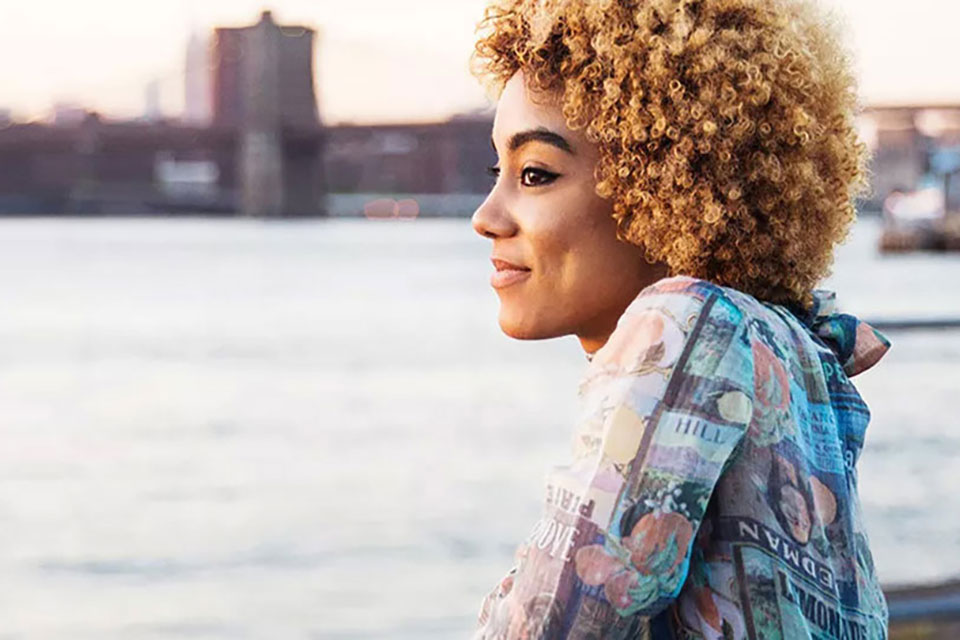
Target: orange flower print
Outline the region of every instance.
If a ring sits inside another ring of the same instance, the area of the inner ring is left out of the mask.
[[[756,339],[752,344],[752,348],[755,365],[755,396],[757,404],[769,410],[786,409],[790,402],[790,392],[789,379],[783,364],[766,344]]]
[[[623,559],[608,554],[603,545],[595,544],[580,548],[575,555],[575,566],[577,575],[586,585],[595,586],[603,585],[604,595],[614,608],[621,610],[628,609],[631,603],[629,589],[637,584],[637,575]]]
[[[692,523],[679,513],[655,511],[643,516],[634,526],[630,534],[619,543],[608,541],[611,551],[601,544],[590,545],[580,548],[575,555],[576,574],[586,584],[592,586],[603,585],[604,596],[621,615],[629,615],[649,605],[663,594],[675,592],[684,578],[683,563],[693,532]]]
[[[638,587],[639,578],[636,572],[628,571],[621,571],[612,576],[610,580],[605,583],[604,590],[604,594],[616,610],[624,610],[629,609],[633,601],[633,597],[630,592]]]
[[[752,344],[755,376],[754,389],[754,415],[748,431],[750,438],[759,446],[769,446],[782,440],[785,435],[795,433],[795,428],[790,411],[790,386],[789,377],[783,364],[767,345],[756,339]]]
[[[676,512],[663,513],[655,511],[643,516],[634,526],[630,536],[624,540],[624,546],[631,550],[631,561],[640,573],[648,575],[669,575],[676,572],[684,557],[693,533],[692,524],[682,515]]]

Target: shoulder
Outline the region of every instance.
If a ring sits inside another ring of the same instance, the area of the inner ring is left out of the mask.
[[[675,317],[686,329],[687,338],[697,337],[711,326],[720,325],[740,325],[749,317],[756,315],[760,303],[753,297],[740,291],[705,280],[689,276],[674,276],[661,279],[640,291],[624,312],[625,317],[653,310]]]
[[[657,281],[639,292],[620,317],[616,327],[607,342],[596,354],[593,369],[604,368],[608,374],[616,370],[622,373],[645,370],[644,363],[656,359],[660,366],[687,362],[692,358],[699,359],[700,365],[716,365],[729,350],[738,350],[738,338],[747,318],[752,314],[750,297],[738,291],[704,280],[687,276],[675,276]]]

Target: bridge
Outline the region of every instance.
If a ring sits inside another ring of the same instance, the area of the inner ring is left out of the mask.
[[[258,23],[249,27],[216,29],[213,72],[214,117],[211,127],[201,127],[169,122],[108,122],[91,113],[80,125],[67,127],[28,123],[0,127],[0,209],[25,213],[52,211],[79,214],[174,212],[195,210],[260,217],[310,216],[323,214],[323,166],[321,161],[324,137],[313,87],[314,30],[303,27],[278,26],[269,11],[263,13]],[[178,184],[158,179],[158,165],[164,163],[169,167],[204,168],[206,182]]]

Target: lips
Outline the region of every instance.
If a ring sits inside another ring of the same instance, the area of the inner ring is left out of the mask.
[[[496,270],[491,276],[490,280],[491,284],[494,288],[500,289],[522,281],[530,277],[531,269],[502,259],[495,258],[491,260]]]
[[[507,270],[528,271],[531,269],[502,259],[492,258],[491,261],[496,269],[499,271]]]

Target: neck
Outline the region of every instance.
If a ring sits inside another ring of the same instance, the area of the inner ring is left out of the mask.
[[[613,328],[606,331],[601,332],[595,335],[588,336],[584,335],[578,335],[579,340],[584,351],[589,359],[592,359],[593,355],[606,343],[612,333],[615,323]]]
[[[633,285],[626,287],[618,303],[608,306],[591,321],[591,326],[583,328],[576,333],[584,350],[589,358],[605,345],[616,328],[619,320],[628,306],[642,289],[665,277],[669,274],[668,268],[663,264],[645,265],[644,276]]]

